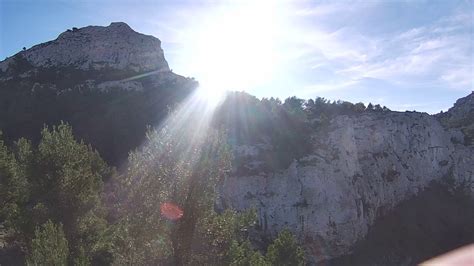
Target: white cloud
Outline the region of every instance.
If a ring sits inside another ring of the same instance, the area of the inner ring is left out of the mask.
[[[440,78],[447,83],[452,85],[452,87],[456,89],[469,90],[474,91],[474,73],[473,68],[471,65],[470,67],[458,68],[451,69],[446,71]]]
[[[451,16],[442,18],[430,25],[413,28],[395,35],[391,34],[382,37],[376,36],[369,37],[350,27],[346,27],[332,33],[320,31],[309,30],[306,37],[303,41],[314,50],[308,49],[310,53],[316,54],[317,58],[324,58],[323,62],[314,62],[313,66],[332,68],[340,77],[340,84],[368,77],[385,80],[396,83],[417,84],[432,84],[436,83],[443,84],[448,88],[462,90],[473,90],[473,66],[474,60],[472,24],[464,27],[459,26],[460,22],[466,23],[467,18],[473,18],[464,11]],[[335,84],[334,89],[341,88]],[[314,85],[315,89],[320,87]]]

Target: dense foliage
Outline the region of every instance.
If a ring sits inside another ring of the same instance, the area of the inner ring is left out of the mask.
[[[304,265],[304,255],[303,250],[299,247],[297,243],[291,234],[289,230],[283,230],[279,235],[277,239],[268,247],[267,255],[267,259],[271,265]]]
[[[283,101],[273,98],[264,98],[260,100],[253,96],[244,92],[230,92],[223,103],[218,109],[214,121],[215,125],[224,127],[228,132],[230,144],[245,145],[265,144],[267,150],[261,154],[265,170],[272,171],[286,168],[293,160],[301,158],[311,150],[312,145],[311,134],[319,130],[325,129],[332,118],[338,115],[356,115],[367,112],[388,112],[388,108],[370,104],[367,108],[363,103],[354,104],[343,101],[330,101],[320,97],[313,99],[305,100],[294,97],[289,97]],[[242,168],[243,162],[236,162],[237,173],[249,171]]]
[[[231,158],[226,136],[218,132],[211,132],[189,142],[167,136],[166,129],[148,131],[146,144],[140,149],[130,154],[128,168],[120,174],[109,167],[92,147],[76,140],[73,135],[71,127],[61,123],[58,127],[44,128],[38,146],[25,139],[20,139],[10,147],[0,140],[0,221],[3,225],[6,237],[0,240],[5,247],[18,250],[23,257],[17,258],[15,263],[33,265],[185,265],[256,265],[266,265],[271,259],[260,254],[248,241],[248,232],[255,225],[256,215],[253,209],[241,214],[229,209],[219,213],[214,210],[216,185],[229,173]],[[269,248],[268,254],[286,252],[281,256],[299,257],[299,248],[293,256],[289,256],[287,249]],[[178,213],[167,213],[167,208]],[[280,236],[275,243],[283,241]]]
[[[48,221],[40,227],[37,227],[35,231],[35,237],[32,241],[30,254],[27,259],[27,265],[59,265],[65,265],[67,264],[69,252],[68,247],[68,243],[66,239],[63,231],[62,226],[58,226],[54,224],[50,221]]]
[[[115,81],[133,77],[142,74],[127,70],[105,69],[98,71],[86,71],[77,69],[72,66],[57,68],[33,68],[29,62],[20,56],[15,56],[13,63],[5,75],[6,79],[0,80],[0,129],[4,134],[4,140],[11,143],[19,138],[24,137],[36,144],[40,138],[39,133],[44,125],[54,125],[64,121],[68,122],[74,129],[74,134],[94,146],[109,164],[118,165],[126,161],[129,151],[136,148],[142,143],[146,130],[147,125],[156,125],[166,117],[170,107],[181,101],[192,92],[196,85],[195,81],[170,73],[142,76],[134,81],[143,87],[143,91],[114,88],[103,90],[96,85],[106,81]],[[28,74],[27,78],[21,77]]]
[[[42,132],[42,138],[37,147],[33,147],[29,141],[21,139],[15,143],[12,151],[8,151],[2,142],[2,160],[0,164],[6,166],[1,178],[0,197],[1,206],[0,217],[8,231],[8,242],[23,250],[32,250],[34,243],[33,238],[41,238],[37,241],[47,241],[35,234],[36,228],[50,220],[54,223],[62,224],[64,228],[64,233],[68,241],[71,258],[75,258],[83,250],[91,259],[105,252],[107,248],[102,241],[107,225],[105,218],[105,211],[101,203],[100,195],[103,182],[111,175],[111,170],[95,151],[90,146],[77,142],[73,137],[71,128],[64,123],[51,129],[45,128]],[[43,230],[54,230],[46,226]]]
[[[452,108],[451,107],[447,113],[442,111],[435,116],[441,123],[445,128],[455,128],[461,131],[464,135],[464,139],[462,141],[451,139],[455,143],[462,143],[465,145],[474,145],[474,109],[472,108],[474,96],[474,92],[469,95],[463,98],[458,99]]]
[[[257,265],[262,266],[268,265],[289,266],[299,266],[305,264],[303,249],[299,246],[289,230],[283,230],[267,249],[266,255],[264,256],[259,252],[252,249],[251,243],[248,241],[243,242],[240,244],[234,241],[229,250],[229,259],[230,265],[249,266]]]

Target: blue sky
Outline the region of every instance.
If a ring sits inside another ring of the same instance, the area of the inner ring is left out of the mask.
[[[91,25],[107,25],[114,21],[124,21],[137,31],[158,37],[162,42],[166,57],[174,72],[231,89],[244,90],[259,97],[278,97],[283,98],[294,95],[305,99],[320,96],[333,99],[379,103],[395,110],[415,110],[433,113],[449,108],[457,98],[464,96],[474,90],[474,5],[472,0],[394,1],[196,1],[189,0],[149,1],[0,0],[0,58],[13,55],[23,47],[27,47],[56,38],[62,32],[69,28]]]

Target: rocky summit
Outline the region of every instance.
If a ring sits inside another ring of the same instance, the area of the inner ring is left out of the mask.
[[[30,64],[35,68],[62,67],[74,67],[75,69],[88,70],[115,69],[120,70],[129,69],[138,72],[154,71],[158,70],[163,71],[168,71],[170,70],[164,56],[160,40],[155,37],[138,33],[131,29],[126,23],[120,22],[115,22],[106,27],[98,26],[90,26],[82,28],[74,28],[61,33],[56,40],[37,45],[27,50],[26,49],[15,56],[0,62],[0,70],[8,74],[10,68],[14,62],[16,57],[21,56]]]
[[[170,107],[185,98],[198,84],[192,79],[183,77],[172,72],[169,68],[158,38],[136,32],[122,21],[105,26],[92,26],[70,29],[60,34],[57,39],[37,45],[19,52],[0,63],[0,128],[8,141],[13,141],[20,137],[26,137],[34,140],[38,138],[39,130],[45,125],[54,125],[63,121],[74,126],[75,134],[98,149],[109,162],[117,163],[125,159],[129,151],[139,145],[143,139],[147,125],[155,124],[166,115]]]

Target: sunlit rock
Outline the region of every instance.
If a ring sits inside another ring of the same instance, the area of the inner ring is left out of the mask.
[[[96,26],[90,26],[82,28],[74,28],[60,34],[56,40],[51,41],[34,46],[31,48],[20,52],[17,56],[23,57],[33,67],[74,67],[75,69],[88,70],[115,69],[123,70],[128,69],[138,72],[142,72],[158,70],[168,71],[170,70],[164,56],[160,40],[152,36],[141,34],[134,31],[126,24],[122,22],[112,23],[108,27]],[[15,56],[0,63],[0,70],[6,73],[14,62]]]
[[[54,40],[33,46],[18,53],[0,62],[0,128],[5,139],[12,141],[24,137],[35,140],[44,125],[58,124],[62,121],[69,123],[73,128],[75,136],[92,145],[110,164],[118,164],[125,161],[129,152],[142,143],[148,125],[153,125],[164,119],[170,109],[191,94],[197,86],[197,81],[173,73],[169,68],[158,38],[136,32],[126,24],[119,22],[105,26],[91,26],[70,29],[62,33]]]
[[[254,171],[247,175],[234,175],[226,179],[221,189],[220,205],[241,210],[256,207],[261,232],[265,237],[274,236],[282,229],[288,228],[296,234],[306,250],[308,257],[314,261],[321,261],[350,253],[354,244],[366,236],[370,227],[377,218],[393,209],[397,204],[421,192],[434,181],[446,181],[454,187],[461,186],[469,190],[474,199],[474,147],[457,141],[464,136],[460,129],[443,127],[436,117],[424,113],[410,112],[386,112],[382,113],[368,113],[352,116],[338,116],[331,120],[327,133],[314,135],[313,151],[308,155],[295,161],[287,169],[274,173]],[[234,147],[236,156],[253,156],[258,161],[258,154],[267,152],[257,146],[253,147]],[[466,112],[458,117],[468,117],[474,113],[471,93],[470,100],[462,100],[465,106],[457,106]]]

